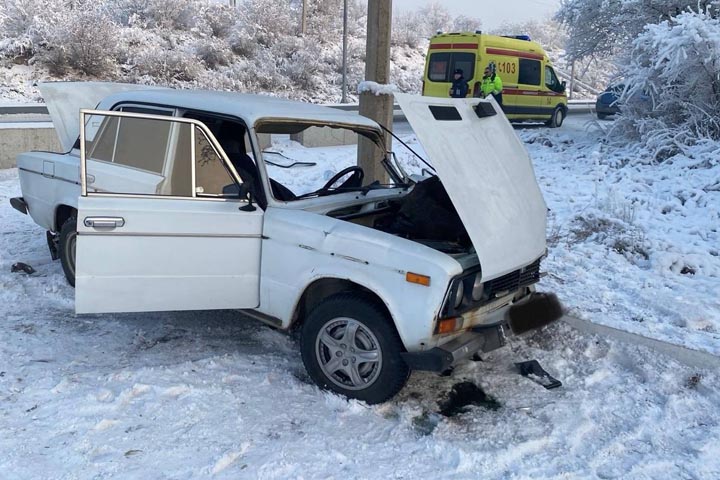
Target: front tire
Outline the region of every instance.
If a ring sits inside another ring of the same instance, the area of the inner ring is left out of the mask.
[[[77,219],[75,215],[71,215],[62,225],[59,236],[59,254],[63,270],[68,283],[73,287],[75,286],[76,258],[77,224]]]
[[[363,295],[351,293],[341,293],[330,297],[319,304],[308,316],[302,328],[301,349],[303,362],[310,377],[322,388],[372,404],[381,403],[391,398],[401,390],[409,377],[409,369],[400,356],[403,346],[390,318],[378,305]]]
[[[565,115],[565,110],[559,106],[555,108],[550,119],[546,123],[547,126],[551,128],[557,128],[561,127],[564,121]]]

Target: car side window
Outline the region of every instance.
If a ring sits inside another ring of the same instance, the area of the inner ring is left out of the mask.
[[[218,151],[209,140],[206,134],[198,129],[195,136],[195,158],[196,194],[199,196],[223,196],[223,189],[234,182],[223,160]]]
[[[85,168],[84,191],[90,194],[150,195],[192,197],[223,197],[223,187],[236,183],[224,163],[205,128],[195,121],[166,116],[138,114],[134,112],[93,112],[84,114],[83,142],[81,146],[81,157]]]

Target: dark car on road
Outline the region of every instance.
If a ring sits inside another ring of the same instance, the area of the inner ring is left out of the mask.
[[[618,100],[622,93],[625,87],[623,84],[609,85],[605,91],[598,95],[596,102],[596,111],[598,119],[604,119],[609,116],[617,114],[621,111],[618,105]]]

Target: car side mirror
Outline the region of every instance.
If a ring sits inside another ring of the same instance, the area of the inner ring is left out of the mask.
[[[561,93],[565,92],[566,90],[567,83],[564,79],[561,83]]]
[[[240,210],[248,212],[256,211],[256,207],[253,204],[253,195],[251,189],[251,185],[247,182],[243,182],[239,187],[239,197],[241,200],[244,199],[248,201],[248,204],[241,207],[240,206]]]

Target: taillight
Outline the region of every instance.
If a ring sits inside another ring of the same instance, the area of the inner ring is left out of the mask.
[[[425,93],[425,82],[423,79],[422,84],[421,95],[424,95]]]
[[[473,97],[480,97],[481,82],[475,82],[473,89]]]

